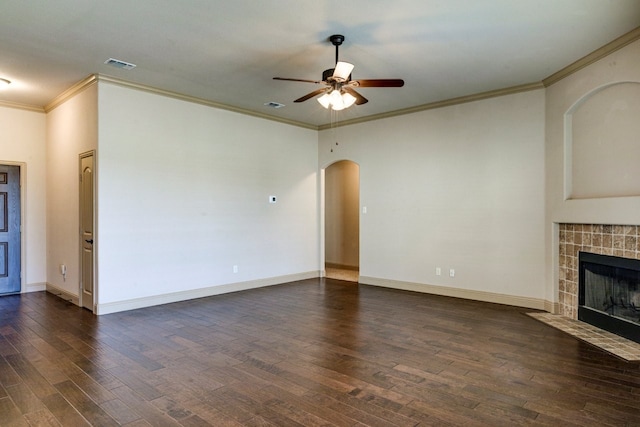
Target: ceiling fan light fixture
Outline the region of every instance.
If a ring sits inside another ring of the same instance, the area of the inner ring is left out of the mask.
[[[331,107],[333,110],[338,111],[343,110],[345,107],[343,99],[341,94],[339,90],[333,90],[330,95]]]
[[[329,94],[327,93],[325,93],[325,94],[318,98],[317,99],[320,104],[325,108],[327,109],[330,107],[331,103],[331,98]]]
[[[342,94],[342,101],[344,105],[344,108],[348,108],[353,105],[356,101],[357,100],[356,97],[355,97],[349,93],[346,93],[346,92]]]
[[[354,104],[358,100],[354,96],[349,93],[340,90],[334,89],[330,93],[326,93],[317,99],[318,101],[324,108],[328,109],[330,108],[335,111],[339,111],[348,108]]]
[[[339,79],[343,81],[347,81],[354,67],[354,65],[350,63],[340,61],[336,64],[333,75],[334,79]]]

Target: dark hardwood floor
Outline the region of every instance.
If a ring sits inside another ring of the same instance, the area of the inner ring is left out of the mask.
[[[341,281],[316,279],[98,317],[47,293],[0,297],[0,425],[193,426],[261,426],[326,425],[349,426],[481,425],[494,426],[529,425],[579,426],[594,425],[640,425],[640,365],[626,363],[525,315],[526,309],[365,286]]]

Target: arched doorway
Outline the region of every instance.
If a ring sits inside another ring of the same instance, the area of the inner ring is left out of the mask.
[[[325,267],[326,277],[357,282],[359,274],[359,196],[360,192],[359,165],[353,161],[344,160],[334,163],[325,169]]]

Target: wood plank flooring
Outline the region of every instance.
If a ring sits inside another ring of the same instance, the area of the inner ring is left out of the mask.
[[[113,426],[117,425],[138,426],[500,426],[525,425],[578,426],[640,426],[640,365],[627,363],[529,317],[524,309],[380,288],[329,279],[313,279],[288,284],[97,317],[50,294],[34,293],[0,298],[0,426]]]

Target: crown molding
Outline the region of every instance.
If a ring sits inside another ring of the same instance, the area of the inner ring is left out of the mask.
[[[60,105],[79,93],[96,83],[98,79],[96,75],[91,75],[78,82],[66,90],[56,97],[48,104],[44,106],[44,111],[48,113]]]
[[[124,80],[103,74],[93,74],[80,81],[62,93],[44,107],[31,107],[32,110],[48,113],[69,99],[97,82],[104,82],[128,88],[142,91],[215,108],[222,109],[260,118],[317,131],[392,117],[409,114],[426,110],[439,108],[491,98],[544,88],[541,82],[521,85],[474,94],[435,102],[379,114],[318,126],[278,117],[199,98]],[[1,106],[4,101],[0,101]]]
[[[585,67],[628,45],[640,39],[640,27],[638,27],[633,30],[621,36],[607,44],[576,61],[564,68],[542,80],[545,87],[547,87],[575,73]]]
[[[573,74],[583,68],[640,39],[640,26],[621,36],[553,74],[543,79],[542,81],[469,95],[425,104],[417,106],[369,116],[322,125],[318,126],[318,130],[325,130],[337,127],[350,125],[428,110],[470,102],[527,91],[545,88]]]
[[[160,95],[184,101],[234,112],[255,117],[300,127],[313,130],[318,130],[317,126],[278,117],[250,110],[232,106],[204,99],[183,94],[123,80],[113,77],[100,74],[96,74],[97,81],[111,83],[119,86],[142,91]]]
[[[0,106],[6,107],[8,108],[19,109],[36,112],[43,113],[45,112],[44,108],[40,106],[26,104],[16,103],[15,102],[7,101],[0,100]]]
[[[8,101],[0,101],[0,106],[48,113],[70,98],[83,90],[100,81],[173,98],[268,120],[317,131],[350,125],[440,108],[533,90],[545,88],[550,86],[614,52],[640,39],[640,26],[625,34],[551,75],[541,81],[438,101],[421,105],[379,114],[372,115],[318,126],[293,120],[283,118],[183,94],[127,81],[101,74],[94,74],[75,84],[55,98],[48,104],[43,107],[15,103]]]
[[[39,108],[39,110],[48,113],[69,99],[91,86],[99,82],[104,82],[131,89],[143,91],[184,101],[235,112],[255,117],[269,120],[314,130],[318,130],[317,126],[311,125],[296,121],[280,118],[266,114],[231,106],[224,104],[174,92],[153,87],[116,78],[111,76],[100,74],[93,74],[78,82],[55,98],[43,108]]]
[[[469,95],[434,102],[417,106],[364,117],[341,121],[331,124],[320,125],[317,130],[325,130],[337,127],[350,125],[408,114],[466,103],[497,97],[545,88],[541,82],[535,82],[526,84]]]

